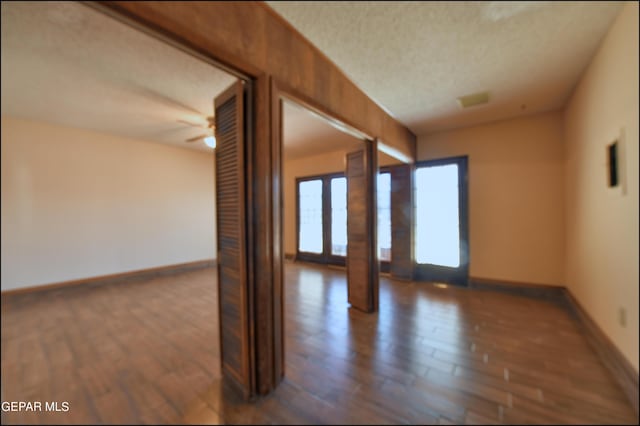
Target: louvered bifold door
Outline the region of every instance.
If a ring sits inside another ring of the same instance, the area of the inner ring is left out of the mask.
[[[249,335],[251,295],[247,284],[246,201],[244,109],[243,83],[238,81],[214,100],[217,146],[215,152],[216,164],[217,237],[218,257],[218,296],[222,370],[224,375],[231,378],[246,396],[253,394],[253,369],[251,363],[251,351]]]
[[[348,301],[352,307],[365,312],[375,312],[378,307],[378,272],[376,226],[376,199],[375,176],[377,172],[375,149],[375,142],[369,141],[365,143],[365,149],[347,154],[347,234],[348,238],[347,249],[347,265]]]

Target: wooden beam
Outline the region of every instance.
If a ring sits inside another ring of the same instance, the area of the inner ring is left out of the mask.
[[[157,32],[230,68],[253,77],[265,74],[290,87],[302,96],[312,99],[314,104],[339,120],[379,140],[407,158],[415,159],[416,136],[387,113],[352,82],[339,68],[286,21],[263,2],[152,2],[108,1],[100,4],[111,10],[126,16],[138,24]]]

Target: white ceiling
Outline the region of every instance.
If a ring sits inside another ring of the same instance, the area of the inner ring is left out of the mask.
[[[367,94],[417,135],[555,109],[562,107],[619,11],[622,2],[490,1],[478,2],[347,2],[299,1],[273,2],[269,4],[332,60]],[[490,92],[490,103],[461,111],[456,102],[457,97],[485,90]]]
[[[206,151],[212,151],[201,141],[188,144],[183,140],[205,133],[206,129],[186,125],[176,120],[182,120],[207,126],[206,117],[213,115],[213,98],[235,81],[234,77],[205,62],[115,20],[82,4],[66,2],[2,2],[1,93],[2,114],[86,129]]]

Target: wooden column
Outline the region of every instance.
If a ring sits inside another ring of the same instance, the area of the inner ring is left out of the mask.
[[[281,122],[281,103],[274,90],[271,77],[263,75],[254,80],[255,105],[254,110],[255,136],[251,150],[250,165],[246,170],[252,174],[251,204],[252,214],[249,226],[253,239],[251,243],[252,275],[252,284],[255,290],[256,364],[256,393],[260,395],[268,394],[280,383],[284,374],[284,342],[282,294],[283,276],[282,221],[281,178],[282,174],[280,134]]]
[[[280,165],[279,145],[271,144],[271,84],[265,75],[252,82],[238,82],[215,99],[217,148],[216,158],[219,314],[222,370],[224,377],[237,387],[246,399],[268,393],[275,388],[282,378],[282,318],[281,303],[282,269],[279,186],[274,184]]]
[[[366,141],[364,149],[347,154],[347,232],[348,236],[347,263],[348,300],[352,307],[365,312],[374,312],[378,310],[378,277],[376,203],[377,150],[375,141]]]
[[[408,164],[392,167],[390,171],[391,177],[391,226],[392,250],[390,269],[391,276],[398,279],[409,280],[413,279],[413,242],[412,237],[413,215],[413,166]]]

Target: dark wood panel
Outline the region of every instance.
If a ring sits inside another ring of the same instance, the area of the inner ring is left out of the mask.
[[[271,373],[273,378],[273,387],[278,386],[284,378],[285,370],[284,289],[284,229],[283,222],[284,218],[283,171],[283,149],[281,140],[283,125],[283,102],[278,93],[277,87],[273,79],[269,79],[268,95],[266,99],[270,107],[264,116],[271,121],[271,126],[257,126],[269,129],[267,132],[270,137],[270,148],[272,152],[272,167],[273,171],[271,185],[273,205],[272,220],[272,237],[271,246],[273,250],[273,291],[271,295],[273,307],[273,338],[272,342],[273,364]]]
[[[368,211],[370,215],[369,220],[369,261],[371,278],[370,281],[370,290],[372,294],[372,311],[377,313],[379,306],[379,283],[380,263],[378,258],[377,213],[377,175],[379,170],[378,163],[378,139],[365,142],[366,162],[366,166],[365,173],[368,178]]]
[[[366,214],[367,196],[366,180],[364,171],[365,165],[365,150],[361,150],[347,154],[347,231],[348,235],[347,258],[348,302],[355,308],[369,313],[372,309],[371,293],[369,289],[370,276],[368,263],[369,259],[367,243],[368,219]]]
[[[375,312],[378,307],[378,274],[376,226],[376,188],[375,188],[377,168],[375,152],[375,141],[366,141],[364,149],[347,154],[346,159],[347,194],[347,233],[348,237],[347,256],[348,300],[352,307],[365,312]]]
[[[254,129],[255,139],[251,146],[249,158],[250,166],[246,169],[251,176],[251,199],[247,201],[251,206],[251,218],[249,225],[252,237],[250,248],[252,271],[252,283],[255,293],[255,344],[256,390],[257,394],[266,394],[279,384],[283,377],[282,296],[282,276],[283,272],[281,187],[277,183],[281,174],[281,148],[279,143],[273,143],[273,127],[278,128],[279,107],[273,98],[273,83],[267,75],[261,75],[255,81]]]
[[[391,183],[391,237],[392,239],[391,250],[390,274],[395,278],[409,280],[413,278],[413,242],[412,231],[414,210],[413,201],[413,167],[409,165],[389,167]]]
[[[217,241],[219,265],[218,270],[219,320],[222,370],[231,378],[247,399],[254,393],[255,386],[251,333],[251,296],[247,273],[246,190],[245,166],[246,162],[245,151],[244,87],[242,81],[237,81],[214,100],[217,139],[216,160]]]
[[[412,132],[388,114],[362,91],[320,51],[307,40],[291,25],[267,5],[261,2],[143,2],[114,1],[103,3],[108,9],[125,15],[138,23],[156,30],[186,46],[233,69],[254,77],[264,74],[268,74],[314,104],[318,108],[373,137],[377,137],[411,158],[415,158],[416,137]]]

